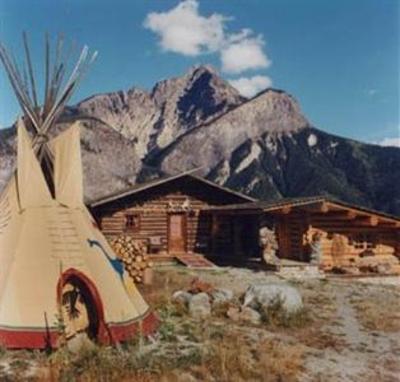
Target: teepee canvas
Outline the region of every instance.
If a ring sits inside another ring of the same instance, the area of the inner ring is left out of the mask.
[[[10,348],[34,348],[57,347],[60,338],[68,339],[82,333],[99,342],[110,344],[133,337],[139,329],[145,333],[153,330],[156,320],[100,231],[83,202],[82,169],[78,123],[52,139],[48,135],[60,111],[65,104],[80,75],[85,58],[81,58],[64,90],[57,95],[59,86],[46,85],[46,98],[43,107],[37,107],[33,89],[29,95],[26,87],[4,48],[0,45],[0,55],[25,114],[25,123],[21,118],[18,122],[17,168],[0,198],[0,345]],[[59,81],[50,76],[48,82]],[[58,65],[54,67],[56,77]]]

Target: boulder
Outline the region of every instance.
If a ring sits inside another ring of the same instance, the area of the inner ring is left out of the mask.
[[[180,303],[186,306],[188,306],[190,301],[193,296],[192,294],[185,291],[177,291],[173,293],[172,297],[172,301],[175,302]]]
[[[74,354],[76,354],[82,351],[83,350],[94,350],[96,346],[88,336],[86,332],[80,332],[75,335],[67,341],[67,347],[70,352]]]
[[[243,307],[239,315],[239,319],[242,321],[253,324],[257,325],[261,323],[262,319],[260,313],[253,309],[249,307]]]
[[[199,293],[206,292],[204,293],[209,293],[213,292],[215,288],[214,289],[213,285],[200,279],[199,277],[195,277],[191,282],[190,287],[188,291],[194,294]]]
[[[189,302],[189,312],[192,317],[201,319],[210,316],[211,312],[211,308],[210,299],[207,293],[199,293],[199,294],[193,295]]]
[[[212,304],[214,305],[228,302],[232,300],[234,296],[234,294],[232,290],[226,289],[217,289],[210,293],[210,295],[212,299]]]
[[[382,274],[385,275],[393,273],[392,266],[392,265],[388,263],[384,263],[376,266],[376,271],[378,274]]]
[[[236,322],[240,320],[240,309],[237,307],[230,307],[227,312],[227,317]]]
[[[360,275],[361,273],[359,268],[354,266],[344,266],[340,268],[344,274],[355,275]]]
[[[282,306],[286,313],[290,314],[294,313],[303,307],[302,297],[296,288],[286,283],[273,283],[269,284],[253,284],[247,289],[245,293],[243,307],[250,307],[254,309],[258,309],[260,308],[267,309],[278,300],[281,302]]]

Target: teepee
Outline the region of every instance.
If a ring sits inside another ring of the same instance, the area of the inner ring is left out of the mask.
[[[83,202],[82,169],[78,122],[57,136],[54,127],[56,121],[80,80],[95,57],[84,47],[69,79],[63,81],[67,68],[67,63],[62,54],[63,39],[58,39],[55,57],[52,66],[49,39],[46,38],[45,88],[43,105],[39,105],[28,43],[24,34],[24,44],[27,72],[23,75],[12,57],[0,43],[0,56],[25,117],[17,122],[17,166],[6,188],[0,196],[0,345],[10,348],[36,348],[57,347],[62,340],[84,335],[101,343],[110,344],[132,338],[139,330],[145,333],[152,331],[156,324],[156,319],[111,249]]]

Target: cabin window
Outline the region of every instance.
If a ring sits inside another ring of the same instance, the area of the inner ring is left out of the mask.
[[[135,232],[139,231],[140,225],[140,215],[138,214],[128,214],[126,215],[125,226],[125,231],[130,232]]]
[[[372,237],[374,236],[370,234],[359,234],[354,237],[352,241],[354,248],[362,250],[376,248],[376,238]]]

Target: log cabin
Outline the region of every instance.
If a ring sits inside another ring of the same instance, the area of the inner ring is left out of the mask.
[[[112,239],[122,235],[128,235],[145,243],[149,254],[155,262],[169,262],[178,260],[189,266],[209,266],[213,263],[222,264],[240,264],[254,258],[262,259],[259,243],[259,230],[264,225],[271,227],[275,233],[278,244],[277,257],[305,264],[310,262],[312,244],[315,237],[319,237],[321,253],[318,266],[324,270],[359,268],[370,268],[371,264],[382,264],[391,263],[400,272],[400,221],[398,217],[346,203],[324,196],[285,199],[275,202],[257,201],[247,196],[228,189],[188,172],[138,185],[123,192],[106,197],[91,203],[90,207],[101,229],[107,238]]]
[[[320,253],[319,265],[321,269],[329,271],[334,270],[348,270],[356,268],[363,268],[367,271],[380,265],[390,265],[391,272],[400,273],[400,218],[384,213],[353,205],[324,196],[284,199],[277,202],[270,202],[260,201],[235,205],[210,207],[209,211],[216,222],[237,219],[241,216],[247,219],[251,217],[259,222],[259,226],[265,224],[274,229],[278,244],[278,250],[277,254],[280,259],[288,259],[309,264],[313,240],[317,236],[320,243]]]
[[[211,240],[213,229],[213,216],[205,211],[208,207],[233,204],[238,205],[255,201],[250,197],[220,186],[196,175],[191,172],[181,174],[151,181],[133,187],[125,191],[91,202],[90,207],[99,227],[107,238],[111,240],[119,236],[127,235],[144,243],[150,256],[154,262],[163,262],[167,263],[177,259],[187,265],[210,266],[209,262],[198,254],[208,254],[218,249],[233,250],[233,244],[234,239],[229,222],[220,225],[219,235],[216,241]],[[257,248],[257,238],[254,236],[253,247]],[[256,227],[254,226],[254,235],[256,235]]]

